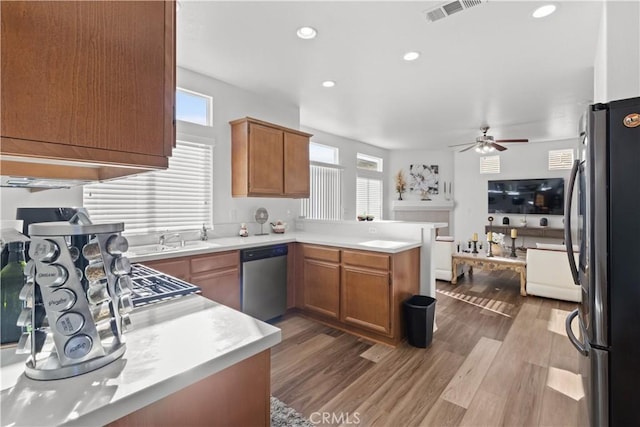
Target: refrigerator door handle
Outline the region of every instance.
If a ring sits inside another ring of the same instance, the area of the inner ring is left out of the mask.
[[[582,342],[581,343],[574,334],[571,326],[573,320],[577,317],[579,313],[578,308],[569,314],[566,319],[565,323],[565,327],[567,335],[571,342],[578,351],[584,356],[588,356],[589,352]]]
[[[581,164],[581,160],[575,160],[571,172],[568,184],[568,190],[565,202],[564,235],[565,244],[571,273],[575,284],[580,286],[579,279],[579,275],[574,256],[571,232],[571,216],[572,202],[574,190],[579,168]]]

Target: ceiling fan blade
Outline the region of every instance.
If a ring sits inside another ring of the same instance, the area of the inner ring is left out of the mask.
[[[448,145],[448,147],[455,147],[462,146],[470,144],[476,144],[475,142],[471,143],[473,142],[469,142],[465,143],[452,145]]]
[[[490,145],[494,147],[496,150],[501,151],[507,150],[507,148],[503,146],[496,143],[491,143]]]
[[[527,139],[498,139],[500,140],[495,140],[495,142],[506,143],[512,143],[516,142],[525,143],[530,141]]]
[[[472,144],[468,147],[459,151],[460,152],[464,152],[469,150],[475,147],[477,144],[474,143]]]

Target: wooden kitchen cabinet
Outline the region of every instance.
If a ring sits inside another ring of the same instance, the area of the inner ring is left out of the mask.
[[[403,338],[402,301],[419,292],[420,260],[420,247],[393,254],[304,244],[300,244],[301,248],[296,253],[296,276],[299,282],[296,291],[296,306],[306,315],[333,327],[371,339],[396,346]]]
[[[162,272],[201,287],[201,295],[215,301],[240,311],[240,261],[239,250],[208,254],[143,262],[143,264]]]
[[[189,281],[190,277],[189,264],[184,256],[183,258],[177,258],[153,261],[144,262],[144,264],[163,273],[173,276],[177,278],[185,281]]]
[[[340,301],[340,249],[322,247],[309,245],[304,245],[303,250],[304,262],[303,271],[303,288],[304,308],[334,319],[339,319]]]
[[[201,287],[202,291],[201,295],[237,310],[241,310],[240,291],[240,260],[238,251],[231,251],[229,252],[210,254],[203,256],[192,257],[190,260],[191,273],[190,282]]]
[[[341,321],[387,335],[391,333],[391,318],[392,292],[390,272],[388,267],[389,263],[389,257],[376,254],[371,254],[359,252],[343,251],[343,258],[341,304]],[[355,264],[350,264],[349,261],[355,261]],[[362,265],[356,262],[362,260]],[[372,269],[371,265],[379,267]]]
[[[237,197],[253,196],[258,197],[279,197],[304,198],[309,196],[309,138],[313,135],[247,117],[230,122],[232,135],[232,196]]]
[[[20,1],[16,2],[1,2],[1,155],[3,175],[31,176],[51,178],[106,179],[140,172],[145,170],[166,168],[175,142],[175,2],[125,1],[77,1],[39,2]],[[60,160],[73,161],[72,165],[55,163]],[[48,164],[37,163],[37,159],[48,159]]]

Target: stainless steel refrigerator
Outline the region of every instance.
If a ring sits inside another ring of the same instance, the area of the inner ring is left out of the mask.
[[[578,158],[574,165],[568,185],[565,210],[565,243],[575,284],[581,287],[582,299],[578,309],[571,313],[566,320],[566,329],[570,340],[580,353],[580,371],[585,393],[580,413],[584,417],[578,424],[602,427],[640,425],[640,406],[637,401],[640,384],[640,97],[589,106],[586,116],[586,125],[580,141]],[[572,332],[571,325],[575,318],[578,322],[580,333],[576,335]],[[574,260],[572,243],[579,246],[578,263]]]

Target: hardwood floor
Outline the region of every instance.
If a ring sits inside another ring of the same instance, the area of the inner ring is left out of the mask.
[[[564,320],[576,304],[519,294],[519,277],[510,271],[494,272],[476,271],[472,277],[464,276],[456,285],[437,281],[436,323],[439,329],[434,333],[432,344],[426,349],[414,348],[405,343],[395,348],[373,343],[333,329],[298,315],[287,316],[275,325],[282,329],[283,341],[272,350],[272,394],[304,415],[317,425],[412,426],[578,426],[578,401],[583,395],[578,370],[578,355],[564,333]]]

